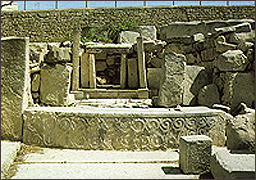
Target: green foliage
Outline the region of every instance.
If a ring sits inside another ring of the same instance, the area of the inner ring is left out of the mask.
[[[68,33],[67,32],[65,36],[63,36],[55,37],[45,41],[48,43],[49,42],[58,42],[71,41],[72,42],[73,41],[69,32]]]
[[[85,38],[83,36],[81,40],[84,42],[99,42],[99,41],[107,43],[117,43],[118,37],[120,32],[123,31],[127,30],[131,27],[139,26],[140,24],[138,23],[134,20],[133,19],[129,21],[130,20],[125,20],[123,19],[118,26],[112,25],[113,24],[108,24],[105,26],[98,29],[94,30],[91,28],[88,32]],[[103,34],[105,35],[102,35]]]

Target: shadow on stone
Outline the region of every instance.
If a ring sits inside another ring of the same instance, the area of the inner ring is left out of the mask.
[[[214,179],[213,175],[209,172],[205,173],[204,173],[199,176],[199,179]]]
[[[179,167],[169,167],[165,166],[167,167],[161,167],[161,168],[164,172],[166,174],[184,174]]]

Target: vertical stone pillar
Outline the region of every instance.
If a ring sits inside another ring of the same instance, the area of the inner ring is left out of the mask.
[[[120,76],[120,83],[121,89],[124,89],[126,87],[127,77],[127,54],[122,54],[121,57],[121,61]]]
[[[145,55],[143,43],[141,35],[140,37],[137,37],[137,45],[138,61],[139,77],[139,87],[142,88],[147,88],[146,74],[145,59]]]
[[[73,31],[73,46],[72,50],[73,60],[73,70],[72,81],[73,79],[72,84],[72,90],[78,90],[79,86],[79,46],[80,36],[80,32],[78,28],[75,28]]]
[[[82,88],[89,88],[89,53],[84,53],[82,54],[81,63],[81,84]]]
[[[31,87],[29,75],[29,48],[28,46],[29,42],[29,38],[17,37],[9,37],[5,38],[1,38],[1,135],[2,139],[17,140],[22,140],[22,129],[23,125],[22,114],[25,109],[31,104],[32,99],[30,90]]]
[[[95,61],[95,54],[89,54],[89,74],[90,88],[92,89],[96,89],[96,76]]]

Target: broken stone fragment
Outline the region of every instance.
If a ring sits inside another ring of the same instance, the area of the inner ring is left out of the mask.
[[[173,52],[179,54],[184,54],[185,52],[183,48],[184,45],[179,43],[172,43],[168,44],[165,48],[165,53]]]
[[[119,35],[118,42],[121,43],[133,44],[136,43],[136,40],[139,35],[140,37],[140,33],[131,31],[122,31]]]
[[[201,58],[202,62],[204,62],[211,61],[215,59],[216,56],[217,58],[216,48],[211,48],[209,49],[208,49],[201,51]]]
[[[156,31],[157,33],[156,28],[155,26],[137,26],[135,27],[130,27],[129,30],[130,31],[138,32],[140,35],[141,37],[142,35],[143,40],[155,40],[157,39],[156,36],[157,38]]]
[[[234,33],[229,34],[227,37],[228,42],[237,44],[241,43],[245,41],[249,42],[253,42],[254,44],[255,40],[255,31],[251,31],[251,32]]]
[[[39,90],[40,84],[40,74],[39,73],[35,73],[34,75],[33,73],[32,80],[32,91],[36,92],[37,91]]]
[[[163,61],[159,58],[152,58],[150,62],[151,62],[152,66],[154,66],[156,68],[161,68],[161,61]]]
[[[160,85],[161,73],[161,68],[147,68],[147,72],[148,88],[151,90],[159,90]]]
[[[201,33],[196,33],[198,34],[194,34],[192,37],[194,42],[198,41],[205,40],[205,36]]]
[[[63,47],[59,47],[59,45],[57,44],[53,44],[49,45],[48,43],[48,48],[49,50],[47,54],[45,55],[44,60],[47,63],[52,63],[65,62],[69,62],[71,61],[70,48]]]
[[[218,36],[216,39],[217,43],[218,41],[222,42],[226,42],[226,40],[225,36],[221,35],[222,36]]]
[[[227,147],[232,150],[246,150],[252,153],[255,153],[255,111],[253,112],[244,114],[240,114],[236,116],[233,120],[228,123],[227,130]]]
[[[231,72],[221,73],[223,77],[222,78],[223,80],[222,85],[223,83],[223,88],[222,92],[223,96],[221,98],[221,103],[230,107],[233,109],[237,108],[238,105],[242,102],[246,103],[248,107],[254,107],[255,99],[255,75],[254,71],[249,71],[251,72]]]
[[[229,50],[224,53],[218,56],[218,57],[215,62],[215,66],[221,71],[244,71],[249,63],[249,62],[247,58],[243,53],[241,50]]]
[[[243,42],[239,44],[238,43],[237,49],[239,49],[243,51],[245,54],[249,48],[250,49],[254,47],[254,43],[250,42]]]
[[[199,91],[198,96],[198,104],[201,105],[209,107],[212,107],[213,104],[217,104],[220,103],[220,98],[218,90],[218,87],[214,84],[210,84],[205,86]]]

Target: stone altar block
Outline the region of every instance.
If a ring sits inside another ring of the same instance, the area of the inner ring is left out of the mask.
[[[211,148],[212,142],[211,138],[207,136],[203,135],[193,135],[191,136],[182,136],[180,139],[180,143],[179,150],[180,148],[179,161],[179,165],[181,169],[184,173],[188,174],[192,173],[193,174],[197,174],[201,172],[204,172],[209,171],[210,167]]]
[[[141,151],[164,150],[171,148],[178,148],[179,144],[179,140],[181,136],[194,135],[206,135],[212,138],[214,144],[220,146],[224,146],[225,142],[225,123],[224,111],[211,109],[204,107],[197,107],[181,108],[180,112],[173,109],[161,108],[151,108],[147,109],[141,108],[94,108],[72,107],[38,107],[36,108],[28,108],[23,115],[24,121],[24,143],[50,147],[56,147],[95,150],[136,150]]]

